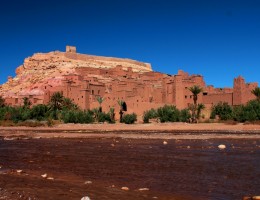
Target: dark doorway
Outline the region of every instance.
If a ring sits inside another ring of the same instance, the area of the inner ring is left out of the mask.
[[[122,105],[122,110],[125,111],[127,111],[127,105],[124,101]]]

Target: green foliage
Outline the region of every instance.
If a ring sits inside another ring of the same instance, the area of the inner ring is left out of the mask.
[[[205,105],[201,103],[200,102],[197,106],[197,113],[196,117],[198,120],[201,116],[201,113],[204,108],[205,110]]]
[[[260,120],[260,101],[256,100],[251,100],[253,101],[249,101],[246,105],[243,105],[237,106],[233,108],[229,105],[226,103],[218,103],[217,105],[213,106],[211,114],[211,118],[215,118],[216,115],[219,115],[220,119],[223,120],[230,120],[230,119],[241,122],[249,121],[253,121]]]
[[[222,120],[229,120],[233,118],[233,112],[232,108],[228,103],[224,102],[225,103],[221,102],[217,104],[212,107],[212,110],[210,118],[213,119],[218,115],[221,121]]]
[[[241,122],[245,122],[247,120],[247,116],[245,116],[245,109],[244,105],[241,105],[233,107],[233,120]]]
[[[110,123],[115,123],[115,111],[114,107],[111,107],[109,112],[110,118]]]
[[[117,101],[120,107],[121,108],[122,108],[124,101],[123,100],[119,100]]]
[[[137,120],[137,115],[134,113],[130,114],[125,114],[122,118],[122,122],[126,124],[132,124],[136,122]]]
[[[157,109],[158,118],[160,119],[160,122],[175,122],[179,121],[180,115],[180,111],[174,106],[170,105],[166,105],[163,107],[161,107]]]
[[[149,123],[149,119],[157,118],[158,114],[157,115],[157,110],[156,110],[152,108],[153,109],[144,112],[143,117],[143,122],[145,123]]]
[[[189,111],[189,109],[183,109],[181,110],[180,111],[180,121],[183,122],[188,122],[191,117],[191,115]]]
[[[73,102],[70,98],[65,98],[64,96],[62,103],[62,109],[65,110],[65,109],[68,110],[78,110],[79,109],[78,105]]]
[[[104,98],[99,96],[96,98],[100,106],[101,106],[102,102],[106,99]]]
[[[198,103],[197,102],[198,94],[202,92],[203,90],[200,86],[196,85],[193,86],[189,88],[188,89],[192,92],[193,96],[194,104]]]
[[[51,99],[49,103],[49,106],[50,110],[54,111],[58,110],[62,110],[64,98],[61,92],[55,92],[51,97]],[[57,115],[54,116],[57,117]]]
[[[23,109],[29,109],[32,104],[28,97],[24,97],[23,100]]]
[[[63,111],[62,114],[62,119],[64,122],[65,123],[82,123],[80,124],[87,123],[93,123],[94,121],[93,115],[90,112],[86,111],[74,111],[70,110],[68,111]]]
[[[41,121],[39,120],[44,120],[47,116],[48,107],[46,105],[40,104],[38,105],[36,105],[31,108],[30,113],[30,119],[35,119]]]
[[[260,101],[258,100],[251,100],[253,101],[249,101],[246,105],[245,107],[244,105],[244,113],[243,113],[245,117],[246,121],[253,121],[260,120]]]
[[[143,117],[143,122],[145,123],[149,123],[149,120],[152,119],[159,118],[161,123],[166,122],[176,122],[180,121],[183,122],[187,122],[191,116],[189,109],[178,110],[175,106],[167,105],[164,106],[157,109],[152,109],[144,112]]]
[[[253,95],[254,94],[255,95],[258,101],[260,101],[260,87],[257,87],[251,91]]]
[[[103,122],[108,121],[106,122],[112,123],[111,116],[110,118],[110,113],[107,113],[101,112],[98,114],[97,121],[102,123]]]

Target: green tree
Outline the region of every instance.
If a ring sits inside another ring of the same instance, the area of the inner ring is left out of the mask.
[[[258,101],[260,101],[260,87],[257,87],[251,91],[253,95],[254,94],[255,95]]]
[[[201,103],[200,102],[197,106],[197,116],[196,116],[198,120],[201,116],[202,109],[203,111],[205,109],[205,105]]]
[[[25,109],[29,109],[32,104],[28,97],[24,97],[23,100],[23,108]]]
[[[226,102],[222,103],[224,102],[219,102],[219,103],[213,106],[212,109],[210,118],[214,119],[216,116],[217,114],[221,120],[226,120],[233,119],[233,111],[232,106],[231,106],[227,103]]]
[[[110,116],[111,122],[115,122],[115,111],[114,107],[111,107],[109,112]]]
[[[197,104],[198,96],[203,90],[200,86],[196,85],[193,86],[189,88],[188,89],[192,92],[193,96],[194,107],[193,105],[192,110],[192,121],[195,122],[197,118],[196,119],[197,115],[196,113],[197,109]]]
[[[105,99],[102,97],[99,96],[96,98],[99,104],[99,112],[102,112],[102,104]]]
[[[51,97],[51,99],[49,103],[50,109],[54,111],[61,110],[62,110],[64,99],[64,98],[61,92],[55,92]]]
[[[61,92],[55,92],[51,97],[49,104],[49,116],[53,118],[54,119],[58,119],[58,115],[59,111],[60,111],[64,108],[63,107],[64,98]]]
[[[79,109],[78,105],[73,102],[70,98],[65,98],[64,96],[62,104],[64,109],[71,110],[78,110]]]

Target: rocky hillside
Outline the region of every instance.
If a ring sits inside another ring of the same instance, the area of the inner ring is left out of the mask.
[[[65,75],[72,74],[77,74],[78,72],[77,68],[91,67],[92,68],[113,68],[118,66],[122,66],[125,71],[130,67],[136,72],[145,72],[152,71],[150,64],[136,61],[128,59],[124,59],[107,57],[95,56],[80,54],[73,52],[62,52],[54,51],[56,52],[42,53],[37,53],[32,56],[25,59],[23,64],[16,69],[16,76],[13,78],[8,76],[8,81],[4,84],[0,86],[0,94],[4,97],[13,97],[19,95],[39,95],[43,93],[41,86],[47,84],[54,87],[61,85]]]

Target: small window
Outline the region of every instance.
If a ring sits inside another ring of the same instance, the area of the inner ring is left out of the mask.
[[[203,96],[205,96],[209,94],[207,92],[203,92]]]
[[[185,99],[187,99],[187,95],[185,95]]]
[[[91,94],[94,95],[94,90],[92,90]]]

